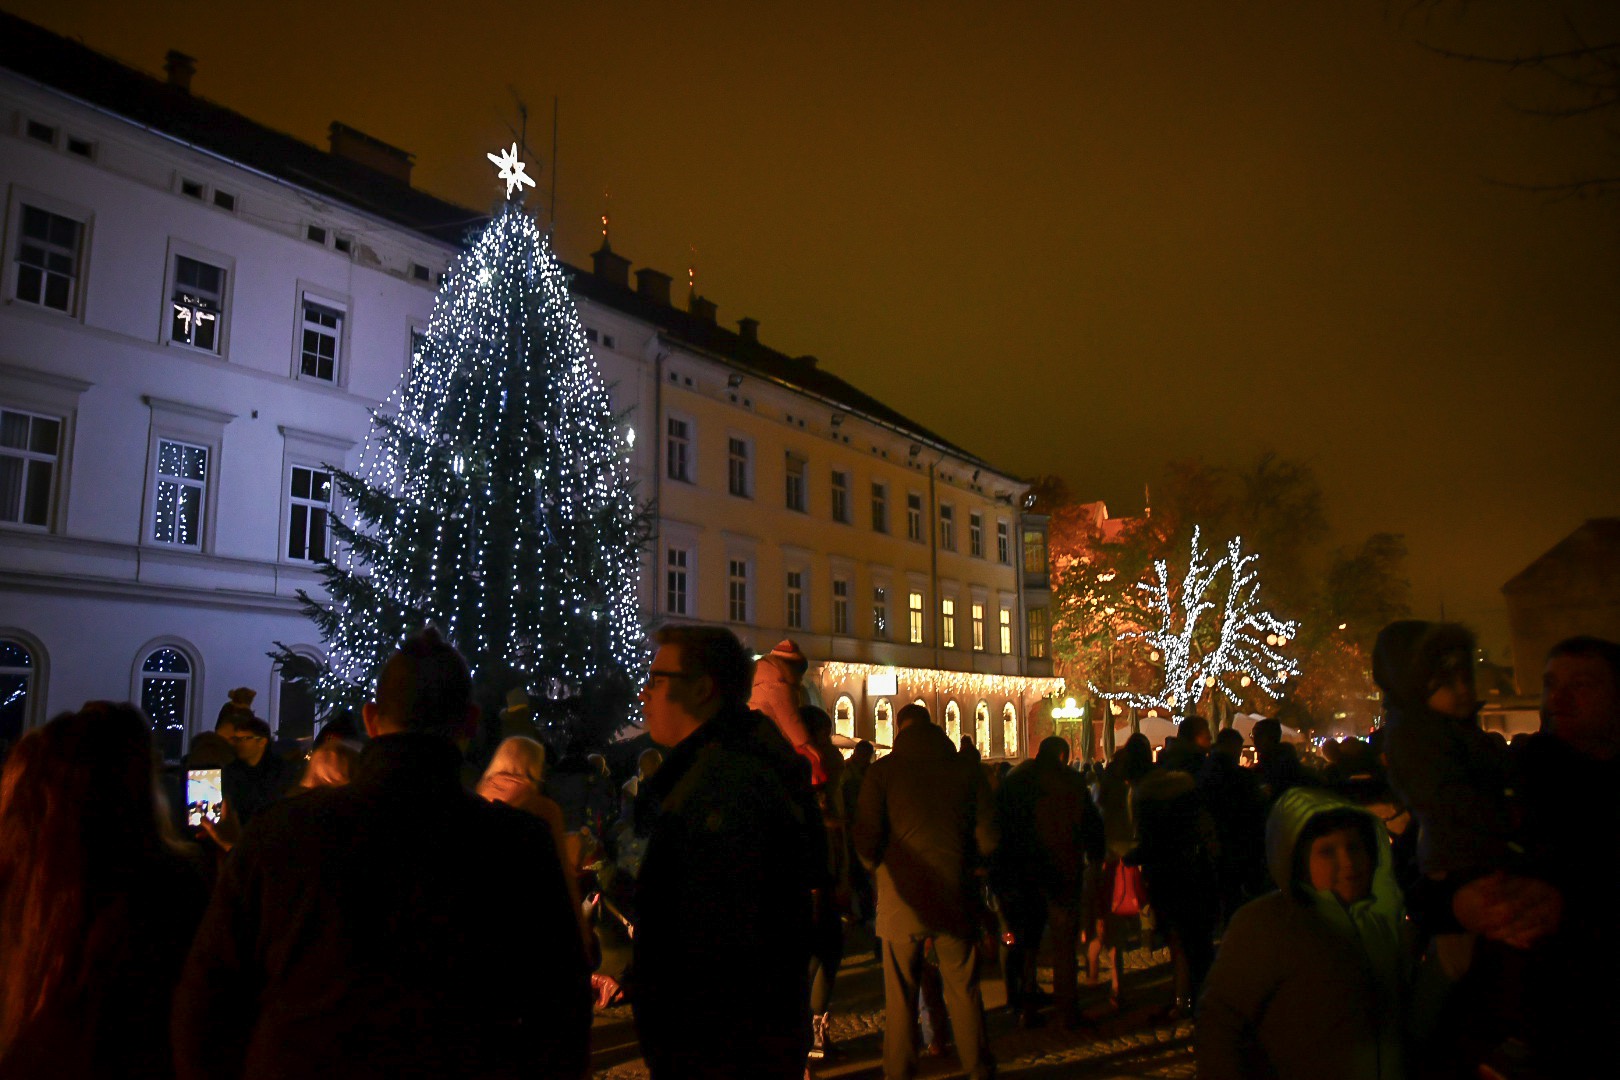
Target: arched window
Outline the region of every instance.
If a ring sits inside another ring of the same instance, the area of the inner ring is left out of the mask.
[[[1012,702],[1006,702],[1003,708],[1003,732],[1004,754],[1008,757],[1018,756],[1019,751],[1018,722],[1017,712]]]
[[[178,761],[184,753],[187,739],[192,687],[192,665],[188,657],[177,648],[166,646],[151,652],[142,663],[140,703],[142,709],[152,722],[154,737],[165,760]]]
[[[953,746],[959,745],[961,734],[961,711],[956,701],[951,700],[947,702],[945,713],[945,730],[950,739]]]
[[[982,714],[976,714],[975,720],[974,743],[982,758],[988,756],[990,752],[990,727],[988,711]]]
[[[875,724],[875,737],[874,741],[877,746],[877,752],[880,756],[893,746],[894,736],[893,710],[888,698],[880,698],[874,708]]]
[[[304,680],[312,678],[319,672],[319,663],[312,658],[299,654],[279,666],[277,673],[278,683],[278,697],[276,711],[276,736],[282,739],[299,739],[313,737],[317,704],[313,690]]]
[[[854,722],[854,704],[851,698],[844,694],[836,700],[834,714],[835,733],[851,738],[855,737]]]
[[[20,640],[4,637],[0,642],[0,742],[8,746],[16,741],[27,727],[33,695],[37,692],[35,683],[37,667],[33,654]]]

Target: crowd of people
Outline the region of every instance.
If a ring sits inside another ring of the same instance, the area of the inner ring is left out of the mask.
[[[95,701],[22,737],[0,770],[0,1076],[586,1076],[593,1008],[627,1000],[652,1077],[802,1078],[839,1053],[829,1011],[846,947],[865,926],[884,980],[883,1074],[901,1080],[952,1045],[968,1077],[995,1076],[980,975],[998,957],[1015,1023],[1080,1031],[1142,989],[1124,980],[1123,951],[1158,939],[1170,950],[1173,991],[1160,1016],[1193,1018],[1198,1075],[1213,1078],[1577,1077],[1607,1075],[1600,1032],[1620,1001],[1615,911],[1620,882],[1612,852],[1620,810],[1620,645],[1592,637],[1562,641],[1545,661],[1542,731],[1508,742],[1478,727],[1471,636],[1458,625],[1400,621],[1382,631],[1373,658],[1385,716],[1371,738],[1331,741],[1304,760],[1274,720],[1257,722],[1251,738],[1188,715],[1163,749],[1134,734],[1106,763],[1071,763],[1069,743],[1051,736],[1021,765],[982,763],[969,742],[955,746],[920,702],[899,709],[892,748],[838,746],[828,714],[802,700],[807,658],[787,640],[756,661],[726,629],[663,627],[640,696],[649,746],[615,772],[606,757],[549,748],[522,693],[510,696],[483,755],[463,737],[480,719],[466,662],[430,628],[401,645],[360,713],[335,715],[293,761],[278,752],[247,691],[233,691],[212,732],[193,738],[187,767],[220,772],[224,815],[166,789],[147,721],[134,707]]]

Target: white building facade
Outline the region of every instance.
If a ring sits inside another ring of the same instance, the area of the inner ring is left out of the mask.
[[[255,689],[257,711],[289,735],[308,734],[313,707],[267,656],[279,641],[318,663],[322,643],[295,600],[299,588],[317,592],[333,506],[329,467],[357,465],[371,410],[398,385],[431,309],[437,281],[480,216],[409,188],[410,155],[334,123],[330,153],[279,135],[190,94],[191,61],[171,53],[167,82],[139,73],[7,15],[0,18],[0,189],[5,193],[0,311],[0,740],[92,698],[131,699],[147,709],[171,758],[207,727],[233,687]],[[919,698],[990,756],[1023,756],[1028,715],[1049,692],[1043,522],[1019,514],[1024,487],[822,370],[761,346],[752,319],[726,332],[700,297],[676,309],[666,276],[644,268],[631,288],[626,261],[606,249],[576,278],[575,299],[617,406],[636,430],[635,473],[660,512],[641,587],[646,619],[722,623],[759,651],[790,635],[818,665],[811,681],[844,733],[886,742],[894,709]]]

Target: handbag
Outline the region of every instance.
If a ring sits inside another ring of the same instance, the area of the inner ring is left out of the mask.
[[[1138,916],[1147,904],[1145,882],[1140,867],[1117,861],[1109,864],[1106,894],[1109,898],[1109,914],[1127,917]]]

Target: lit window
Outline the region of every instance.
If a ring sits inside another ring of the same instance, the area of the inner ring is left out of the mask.
[[[213,352],[219,351],[224,309],[225,269],[182,255],[176,255],[171,303],[171,340]]]
[[[140,706],[143,713],[150,719],[155,740],[166,761],[179,760],[185,749],[192,682],[192,664],[178,648],[164,647],[149,654],[142,664]]]
[[[976,745],[980,737],[978,733],[983,732],[983,739],[987,744],[988,740],[990,721],[990,710],[988,704],[982,700],[976,704],[974,714],[974,726]]]
[[[1010,545],[1009,524],[1005,521],[997,521],[997,542],[998,562],[1005,564],[1010,564]]]
[[[948,551],[954,551],[956,547],[955,532],[954,505],[942,503],[939,507],[939,542],[942,549]]]
[[[956,648],[956,638],[955,629],[956,611],[954,598],[944,598],[941,602],[941,625],[940,630],[941,646],[945,648]]]
[[[848,695],[841,695],[835,704],[834,717],[835,733],[853,739],[855,735],[854,726],[854,703]]]
[[[1019,752],[1018,718],[1016,710],[1012,702],[1006,702],[1003,708],[1003,754],[1007,757],[1016,756]]]
[[[672,417],[667,420],[667,445],[666,449],[667,475],[669,479],[691,483],[690,466],[690,452],[691,438],[689,425],[686,421]]]
[[[850,634],[849,621],[849,581],[841,579],[835,579],[832,583],[833,609],[833,633],[840,635],[846,635]]]
[[[1000,650],[1003,655],[1008,655],[1012,653],[1012,613],[1010,608],[1002,607],[999,612]]]
[[[872,487],[872,527],[875,532],[888,533],[887,508],[887,490],[885,484],[873,482]]]
[[[873,592],[873,637],[880,640],[887,640],[889,636],[889,629],[887,591],[885,587],[875,586]]]
[[[0,639],[0,739],[8,745],[15,743],[27,725],[31,695],[34,691],[36,663],[31,651],[20,641],[13,639]]]
[[[745,440],[733,437],[728,439],[728,490],[731,495],[746,498],[751,497],[752,486],[750,473],[749,446]]]
[[[302,306],[302,338],[300,358],[300,375],[334,383],[337,379],[344,313],[341,309],[305,297]]]
[[[21,206],[17,253],[16,300],[63,312],[73,312],[78,285],[80,250],[83,227],[81,222],[28,205]]]
[[[803,575],[801,571],[787,571],[786,576],[786,623],[789,629],[803,629]]]
[[[208,448],[172,440],[159,440],[157,466],[155,510],[152,525],[152,541],[194,548],[200,547],[208,465]]]
[[[60,440],[61,419],[7,409],[0,409],[0,522],[45,528],[49,527]]]
[[[972,645],[973,651],[985,651],[985,641],[984,605],[980,603],[973,603],[970,610],[971,618]]]
[[[731,622],[748,622],[748,565],[746,560],[733,559],[728,561],[728,612]]]
[[[1024,570],[1027,575],[1038,576],[1045,576],[1048,572],[1046,544],[1046,537],[1044,532],[1038,529],[1025,529],[1024,534]]]
[[[907,500],[907,533],[908,539],[921,543],[924,539],[923,532],[922,497],[919,493],[908,493]]]
[[[894,738],[894,727],[892,706],[887,698],[880,698],[874,708],[875,732],[875,745],[882,751],[892,749]]]
[[[319,562],[328,559],[328,524],[331,508],[333,482],[331,473],[318,469],[295,466],[291,469],[289,496],[289,529],[287,555],[292,560]]]
[[[984,554],[983,535],[983,519],[981,514],[977,512],[971,512],[969,521],[970,554],[974,557],[982,558]]]
[[[791,452],[786,452],[785,473],[785,504],[787,509],[803,513],[806,507],[805,478],[806,460]]]
[[[849,513],[849,482],[848,473],[836,470],[831,473],[831,499],[832,517],[835,522],[847,524],[850,520]]]
[[[923,622],[924,609],[922,593],[914,591],[908,594],[909,641],[914,644],[920,644],[924,641]]]
[[[956,701],[951,700],[946,703],[944,729],[953,747],[959,745],[961,736],[961,710]]]
[[[668,548],[666,558],[666,610],[668,614],[688,615],[688,552],[683,548]]]
[[[1028,657],[1032,659],[1043,659],[1047,657],[1049,640],[1047,609],[1043,607],[1033,607],[1027,611],[1028,643]]]

